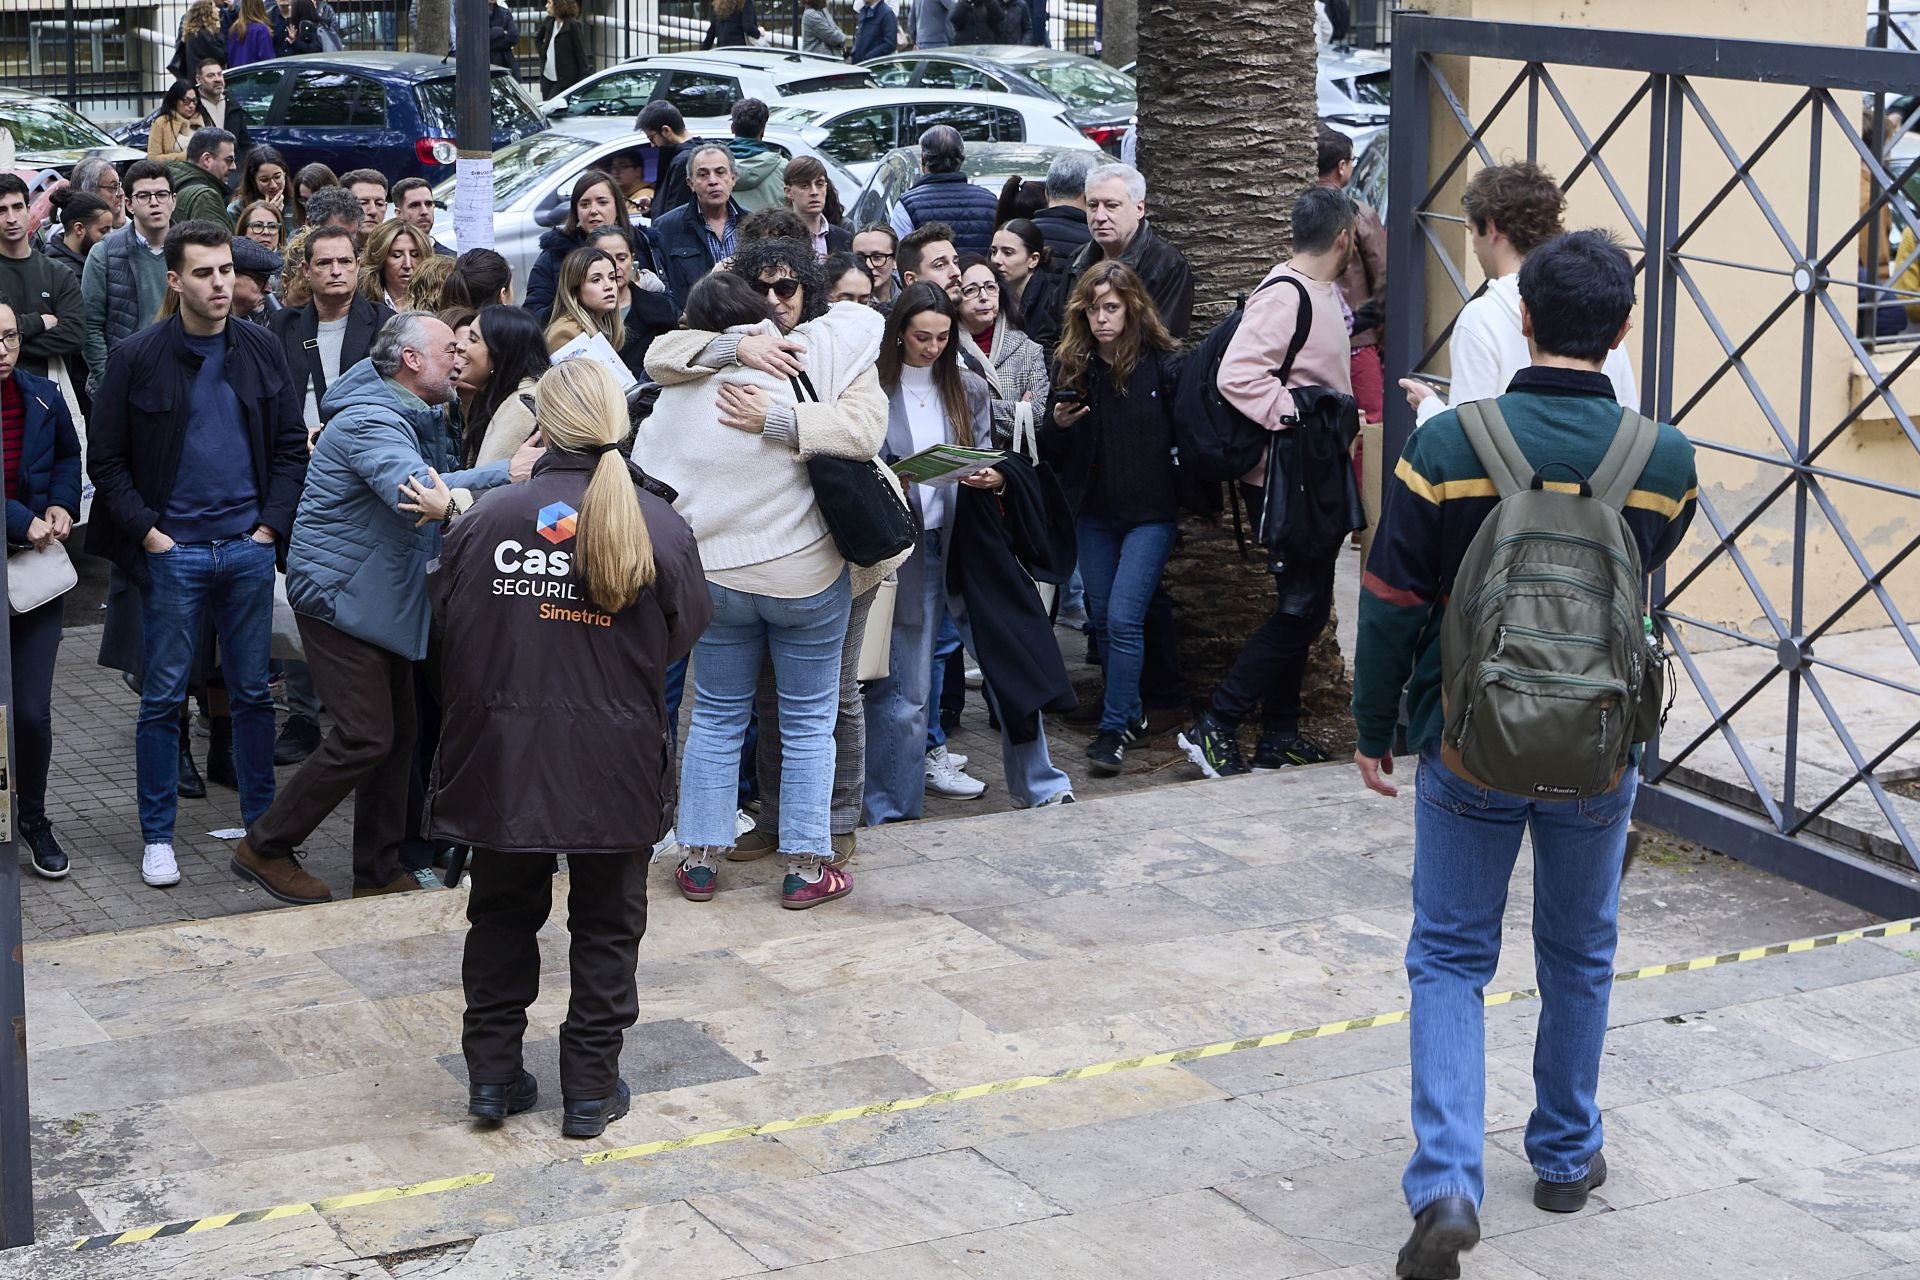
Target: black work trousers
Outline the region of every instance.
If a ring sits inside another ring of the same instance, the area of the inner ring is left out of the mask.
[[[1212,696],[1209,710],[1215,719],[1228,726],[1238,726],[1258,708],[1262,709],[1262,730],[1286,736],[1297,732],[1301,711],[1301,693],[1311,648],[1330,619],[1338,548],[1320,560],[1286,563],[1275,576],[1276,598],[1273,615],[1249,637],[1228,674]],[[1261,489],[1242,485],[1242,493],[1253,524],[1258,527]]]
[[[614,1093],[624,1032],[636,1022],[638,1006],[635,970],[638,946],[646,926],[649,852],[568,854],[571,991],[567,1017],[559,1032],[562,1097],[583,1100],[606,1098]],[[466,1002],[462,1045],[472,1083],[512,1083],[520,1077],[527,1010],[539,994],[541,960],[537,935],[551,913],[553,857],[475,848],[470,859],[469,929],[462,968]]]

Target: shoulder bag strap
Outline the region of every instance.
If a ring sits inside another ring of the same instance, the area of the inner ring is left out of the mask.
[[[1621,510],[1639,479],[1658,440],[1658,424],[1633,410],[1623,408],[1620,423],[1612,443],[1593,474],[1589,483],[1594,495],[1616,511]]]
[[[1531,487],[1534,472],[1512,436],[1495,400],[1469,401],[1454,408],[1468,441],[1502,499]]]
[[[789,379],[797,401],[818,403],[820,399],[807,373],[803,371]]]

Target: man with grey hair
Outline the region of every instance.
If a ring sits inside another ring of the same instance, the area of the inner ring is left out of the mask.
[[[359,239],[363,220],[363,211],[359,202],[346,188],[336,186],[322,188],[312,193],[305,202],[305,217],[307,227],[334,226],[347,231]]]
[[[95,194],[107,204],[113,215],[112,230],[117,230],[124,226],[127,218],[127,203],[124,185],[117,168],[109,161],[100,157],[89,157],[76,164],[71,171],[69,181],[76,192]],[[56,223],[52,229],[54,235],[60,234],[61,229]]]
[[[658,238],[666,260],[667,289],[677,313],[683,310],[692,287],[719,263],[733,257],[737,246],[736,225],[745,212],[732,196],[738,173],[734,158],[725,144],[709,143],[696,146],[689,155],[685,174],[694,199],[655,219],[651,228]]]
[[[1048,206],[1034,213],[1031,219],[1040,230],[1056,264],[1063,270],[1092,239],[1087,220],[1086,183],[1089,173],[1104,162],[1103,152],[1091,150],[1072,150],[1059,153],[1051,163],[1044,184]]]
[[[1184,340],[1189,333],[1193,301],[1193,280],[1190,265],[1177,248],[1154,234],[1146,218],[1146,182],[1139,170],[1130,165],[1109,162],[1092,170],[1085,179],[1085,198],[1091,241],[1074,259],[1070,274],[1075,280],[1101,258],[1122,260],[1138,273],[1157,307],[1162,322],[1176,339]]]
[[[889,223],[902,240],[918,228],[931,223],[943,223],[953,229],[956,250],[988,255],[995,229],[996,197],[985,189],[974,185],[961,170],[966,148],[960,132],[948,125],[936,125],[926,130],[920,137],[921,175],[892,211]]]
[[[323,427],[311,457],[287,556],[287,591],[314,681],[335,726],[236,846],[231,868],[285,902],[328,901],[327,886],[314,882],[294,890],[285,871],[297,848],[350,793],[354,796],[353,897],[402,892],[421,887],[400,865],[400,846],[406,838],[409,777],[416,730],[413,664],[426,657],[430,609],[426,593],[426,567],[438,553],[442,530],[459,509],[453,489],[476,493],[526,476],[539,449],[525,447],[510,461],[455,473],[440,407],[453,399],[462,358],[452,330],[430,313],[414,311],[391,318],[374,339],[368,357],[344,372],[322,397]]]
[[[174,161],[168,166],[175,193],[174,220],[176,224],[197,220],[213,221],[232,230],[227,211],[230,196],[228,181],[235,166],[236,147],[233,133],[214,127],[203,127],[192,132],[187,143],[185,161]]]

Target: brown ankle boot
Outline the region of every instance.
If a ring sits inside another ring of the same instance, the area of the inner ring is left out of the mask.
[[[856,834],[852,832],[831,836],[832,855],[830,865],[835,868],[845,868],[853,858],[856,847]]]
[[[332,901],[332,895],[327,885],[301,868],[296,857],[264,857],[255,852],[247,839],[242,838],[235,846],[230,865],[232,870],[241,877],[255,882],[274,898],[293,905],[308,905]]]
[[[727,855],[727,860],[741,862],[758,860],[776,851],[778,844],[777,833],[764,832],[756,829],[742,836],[734,847]]]
[[[371,886],[355,886],[351,896],[355,899],[416,891],[424,888],[411,872],[403,872],[393,880],[383,885]]]

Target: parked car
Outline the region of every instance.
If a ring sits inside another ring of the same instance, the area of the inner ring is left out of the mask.
[[[144,149],[137,152],[121,144],[57,99],[13,88],[0,88],[0,127],[12,134],[15,150],[15,167],[22,170],[54,169],[64,176],[82,159],[96,154],[120,165],[145,156]]]
[[[1365,132],[1388,126],[1390,113],[1391,65],[1388,56],[1374,51],[1323,48],[1319,52],[1317,66],[1317,110],[1321,121],[1354,137],[1357,145]]]
[[[972,184],[992,192],[997,198],[1008,177],[1016,175],[1042,181],[1056,156],[1067,150],[1084,150],[1088,148],[1018,143],[969,144],[961,168]],[[894,149],[881,158],[855,200],[849,204],[851,224],[855,227],[888,222],[900,199],[921,172],[919,147],[911,146]]]
[[[898,88],[840,92],[786,103],[772,109],[771,122],[793,130],[864,182],[885,154],[902,146],[915,146],[924,130],[940,123],[956,127],[967,142],[1027,142],[1066,148],[1097,149],[1096,144],[1068,119],[1065,107],[1055,101],[1017,94],[977,91]]]
[[[1002,45],[948,47],[883,56],[867,63],[879,85],[1007,92],[1052,100],[1065,105],[1069,119],[1096,144],[1116,154],[1128,121],[1135,113],[1137,92],[1133,78],[1086,56],[1048,48]]]
[[[550,129],[521,139],[494,153],[494,247],[513,267],[516,290],[522,294],[539,253],[539,237],[565,220],[573,184],[580,174],[592,168],[606,168],[614,155],[629,154],[641,162],[650,181],[658,179],[658,153],[627,120],[586,118],[559,121]],[[859,184],[841,167],[793,131],[769,127],[762,141],[787,156],[811,155],[823,161],[845,207],[851,208],[860,193]],[[455,181],[450,177],[435,187],[434,196],[442,207],[436,216],[435,239],[450,247],[457,247],[453,215]]]
[[[295,169],[310,163],[324,163],[338,173],[357,168],[376,168],[391,181],[418,176],[434,182],[450,174],[457,154],[455,76],[452,62],[417,54],[349,51],[274,59],[237,68],[225,77],[228,101],[244,109],[252,142],[277,147]],[[546,127],[536,107],[508,70],[494,68],[489,83],[495,149]],[[144,151],[153,114],[116,134],[124,144]]]
[[[828,91],[875,87],[874,75],[864,68],[817,55],[758,49],[725,49],[696,54],[658,55],[632,60],[587,77],[564,93],[543,103],[540,109],[550,119],[590,116],[624,116],[630,121],[648,103],[661,98],[673,103],[687,119],[728,115],[735,100],[750,96],[771,104],[793,97]]]

